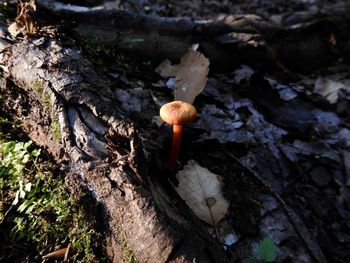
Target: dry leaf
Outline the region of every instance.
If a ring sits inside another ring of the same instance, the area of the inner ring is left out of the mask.
[[[171,62],[167,59],[166,59],[156,68],[156,72],[158,72],[161,76],[165,78],[175,76],[179,70],[179,65],[171,65]]]
[[[207,81],[207,77],[209,70],[209,61],[204,55],[199,52],[195,50],[197,48],[191,48],[181,59],[180,64],[176,65],[171,65],[170,61],[168,60],[163,61],[157,68],[156,70],[163,78],[170,77],[175,77],[175,87],[174,94],[175,100],[179,100],[184,101],[192,104],[196,96],[203,90],[205,85]]]
[[[200,166],[195,160],[189,160],[188,164],[184,166],[183,170],[182,170],[177,173],[177,178],[180,184],[175,189],[180,196],[184,199],[187,204],[199,218],[211,225],[216,226],[219,221],[224,218],[229,206],[229,204],[223,195],[222,191],[223,183],[218,180],[218,176],[207,169]]]
[[[38,30],[38,25],[34,18],[33,14],[35,13],[36,9],[36,1],[34,0],[24,1],[26,0],[20,0],[18,6],[17,16],[14,23],[13,23],[9,26],[8,30],[12,37],[16,37],[20,34],[26,35],[30,35],[35,34]]]
[[[336,103],[338,101],[339,95],[339,91],[342,90],[346,89],[346,88],[345,84],[340,81],[337,81],[329,79],[318,78],[315,83],[314,92],[321,95],[322,96],[326,99],[332,104]]]

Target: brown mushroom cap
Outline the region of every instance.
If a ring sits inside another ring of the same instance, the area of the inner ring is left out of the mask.
[[[162,120],[169,124],[174,125],[182,125],[188,122],[193,122],[196,116],[196,111],[195,107],[191,104],[181,101],[172,101],[174,102],[167,103],[163,105],[160,109],[160,116]]]

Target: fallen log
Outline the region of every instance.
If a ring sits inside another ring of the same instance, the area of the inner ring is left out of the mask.
[[[197,224],[193,224],[182,216],[157,181],[150,178],[146,168],[147,163],[144,156],[142,143],[133,123],[127,119],[119,108],[109,83],[98,76],[90,62],[82,57],[78,49],[64,48],[58,41],[44,37],[37,39],[29,39],[7,47],[5,53],[8,75],[16,85],[22,87],[31,99],[31,103],[34,112],[41,112],[40,116],[31,112],[32,124],[36,118],[51,122],[58,121],[64,149],[80,177],[77,181],[86,185],[104,206],[106,215],[105,219],[108,223],[112,247],[110,256],[117,262],[123,257],[115,251],[123,251],[119,236],[123,235],[129,247],[141,262],[191,262],[195,259],[199,262],[225,262],[226,258],[218,243]],[[116,150],[124,153],[113,159],[114,154],[108,149],[105,137],[108,130],[113,138],[124,141]],[[45,138],[48,132],[45,121],[37,121],[37,126],[29,129],[35,139],[41,136]],[[58,142],[50,141],[41,141],[41,145],[58,158],[63,158],[62,154],[56,153],[53,147]],[[143,187],[138,177],[155,190]],[[156,205],[155,200],[161,200],[162,206]],[[56,140],[51,135],[46,137]],[[179,215],[177,217],[169,216],[173,214]]]
[[[76,8],[72,6],[68,8],[56,1],[49,1],[39,0],[38,3],[44,13],[50,12],[64,19],[64,23],[68,23],[81,38],[95,38],[105,45],[119,50],[134,57],[152,60],[158,62],[166,58],[176,62],[185,53],[188,47],[195,43],[199,43],[200,50],[210,59],[212,69],[228,72],[240,65],[245,64],[265,70],[284,73],[292,78],[290,70],[298,72],[307,72],[311,70],[328,66],[340,59],[350,61],[350,42],[348,34],[350,27],[350,20],[346,11],[314,15],[305,23],[297,21],[287,27],[270,21],[265,21],[255,15],[244,15],[228,16],[221,19],[209,20],[198,20],[190,18],[163,18],[133,14],[125,11],[100,9],[94,10],[87,8]]]

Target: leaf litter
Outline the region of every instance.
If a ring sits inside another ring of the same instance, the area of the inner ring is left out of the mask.
[[[349,179],[350,155],[347,148],[350,144],[350,132],[343,117],[336,112],[326,107],[317,107],[313,102],[320,94],[314,93],[314,84],[318,77],[307,77],[298,83],[282,84],[272,77],[267,77],[256,80],[255,86],[263,86],[266,94],[274,93],[273,100],[271,96],[264,101],[264,96],[255,96],[251,94],[255,91],[249,87],[255,71],[246,66],[242,66],[231,74],[210,76],[201,96],[205,103],[197,103],[199,117],[190,127],[200,132],[195,143],[214,141],[222,145],[234,144],[237,148],[230,148],[233,154],[237,155],[240,162],[245,166],[255,171],[259,171],[261,178],[277,193],[286,195],[286,201],[298,214],[304,222],[313,222],[317,227],[317,235],[326,235],[327,242],[343,242],[332,257],[341,259],[346,256],[341,251],[346,248],[345,242],[348,229],[336,223],[340,220],[350,218],[349,191],[347,190]],[[293,226],[289,224],[287,217],[280,225],[276,220],[282,218],[283,214],[279,209],[262,216],[260,228],[261,235],[271,235],[277,242],[280,253],[284,253],[284,258],[300,256],[300,260],[306,256],[307,252],[293,250],[292,242],[299,243],[298,238],[293,236]],[[323,220],[327,218],[332,218],[327,224],[332,231],[322,230],[324,226],[320,225],[320,221],[314,220],[314,213]],[[338,98],[335,104],[345,98],[348,93],[348,87],[338,90]],[[333,78],[334,79],[347,83],[345,73]],[[294,112],[289,121],[284,121],[292,108]],[[306,98],[310,99],[310,107],[305,107],[303,102]],[[310,207],[303,204],[302,200],[310,200]],[[294,193],[301,198],[295,199],[287,193]],[[323,250],[315,250],[317,255],[321,255]],[[304,187],[309,187],[311,191],[305,191]],[[333,209],[322,209],[322,207],[333,207]],[[340,186],[334,188],[334,181]],[[346,168],[346,173],[342,172],[342,167]],[[231,190],[236,188],[231,184]],[[271,227],[275,222],[277,227]],[[240,151],[247,148],[247,152]],[[240,242],[245,239],[239,238]]]
[[[296,175],[291,172],[295,169],[306,172],[314,185],[327,189],[331,187],[333,179],[331,173],[337,173],[343,163],[338,151],[333,148],[337,145],[343,145],[350,138],[348,129],[344,126],[342,121],[336,113],[318,108],[305,108],[300,97],[305,96],[312,97],[314,93],[310,93],[310,89],[314,84],[309,82],[293,84],[281,84],[272,77],[265,78],[258,78],[254,76],[255,71],[246,66],[242,66],[234,72],[228,75],[215,75],[210,77],[201,95],[206,102],[198,105],[199,119],[190,127],[203,131],[196,142],[216,140],[223,145],[234,143],[250,150],[247,154],[237,152],[242,163],[248,167],[260,172],[261,177],[278,193],[290,190],[289,183],[295,181]],[[262,229],[269,226],[273,217],[266,217],[263,221],[261,228],[266,235],[279,233],[282,242],[285,238],[286,230],[281,229],[271,232]],[[313,203],[313,207],[319,210],[326,197],[321,195]],[[256,91],[249,86],[253,77],[255,82],[254,87],[259,88],[263,87],[262,95],[251,95]],[[347,205],[343,202],[337,209],[346,217],[350,212],[342,208]],[[313,141],[309,139],[314,132],[323,137],[322,141]],[[299,185],[294,189],[306,198],[313,198],[311,192],[299,192]],[[327,162],[336,168],[331,172],[320,166],[320,162],[327,166]],[[294,252],[286,246],[279,248],[292,257]],[[293,138],[295,131],[304,131],[300,137]],[[338,172],[341,182],[345,181],[344,175]],[[343,236],[341,230],[337,230],[336,237]],[[344,201],[347,192],[341,191]],[[297,202],[293,201],[289,205],[296,206]],[[292,116],[289,120],[285,121],[287,116]],[[287,220],[283,224],[286,228]],[[291,242],[291,236],[287,242]],[[286,139],[291,135],[291,139]]]
[[[174,94],[175,100],[179,100],[187,102],[192,104],[197,95],[201,93],[207,81],[207,77],[209,70],[209,61],[204,55],[197,51],[198,45],[193,45],[181,59],[180,64],[176,65],[172,65],[170,61],[166,60],[161,63],[156,70],[161,76],[165,78],[170,77],[175,77],[174,90]]]
[[[223,188],[223,182],[219,178],[220,176],[211,172],[207,169],[201,166],[195,160],[189,160],[187,165],[185,165],[183,169],[178,172],[176,176],[179,182],[178,186],[175,189],[182,198],[196,215],[202,220],[211,225],[216,226],[225,216],[229,208],[229,204],[223,195],[222,186]]]
[[[230,149],[243,165],[259,173],[265,182],[270,185],[273,191],[284,195],[286,203],[296,211],[304,223],[313,224],[313,234],[329,243],[344,242],[333,252],[332,259],[344,259],[347,254],[340,251],[346,251],[346,233],[350,230],[343,224],[337,223],[350,217],[348,182],[349,178],[350,156],[348,148],[350,144],[350,133],[345,117],[340,115],[336,109],[327,107],[327,104],[338,107],[339,103],[350,98],[349,77],[345,70],[329,70],[308,76],[303,76],[300,82],[288,84],[282,83],[270,76],[257,79],[255,88],[263,87],[262,94],[267,94],[266,98],[256,93],[250,86],[256,70],[244,65],[232,73],[223,75],[211,75],[201,94],[201,100],[196,101],[199,115],[196,121],[188,127],[198,135],[193,143],[198,144],[207,142],[227,146],[235,145]],[[272,210],[262,215],[261,234],[276,237],[279,251],[285,254],[285,258],[292,257],[299,253],[300,259],[305,254],[292,250],[293,244],[301,241],[291,238],[293,226],[288,226],[288,218],[282,218],[283,213],[274,206]],[[156,109],[167,97],[161,98],[165,84],[151,91],[153,101],[147,102]],[[173,70],[179,65],[172,65],[168,62],[169,71],[165,78],[171,77],[168,85],[176,88],[177,80]],[[306,98],[311,106],[305,108],[303,102]],[[269,202],[258,197],[264,206]],[[228,157],[221,153],[223,161]],[[325,206],[334,209],[321,209]],[[235,191],[233,184],[230,190]],[[213,168],[204,163],[207,168]],[[283,219],[281,223],[277,219]],[[286,121],[289,116],[293,117]],[[148,91],[148,87],[143,88]]]

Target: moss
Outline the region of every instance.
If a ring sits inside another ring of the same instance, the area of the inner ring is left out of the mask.
[[[50,129],[52,133],[57,140],[61,140],[62,139],[62,135],[60,129],[60,127],[57,117],[53,117],[51,122]]]
[[[49,109],[51,109],[52,105],[51,106],[51,101],[50,96],[48,92],[44,91],[42,95],[42,101],[45,107]]]
[[[36,80],[32,81],[32,87],[35,92],[41,94],[42,102],[44,106],[48,109],[51,109],[52,107],[50,96],[50,94],[45,90],[44,89],[42,81],[38,80],[40,79],[34,79]]]
[[[41,81],[38,79],[36,79],[32,81],[32,86],[34,90],[35,91],[39,93],[42,93],[43,89],[43,85]]]
[[[132,250],[128,247],[125,236],[123,233],[120,233],[118,237],[118,240],[121,246],[122,246],[124,259],[128,262],[131,263],[137,263],[137,260]]]
[[[108,48],[96,38],[94,37],[89,37],[82,39],[82,45],[86,53],[87,52],[90,56],[94,56],[95,57],[101,55],[101,54],[108,55],[111,53],[111,50]]]

